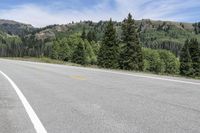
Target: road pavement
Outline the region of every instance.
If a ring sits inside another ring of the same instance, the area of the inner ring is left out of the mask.
[[[148,74],[95,69],[49,64],[0,59],[0,70],[5,74],[13,81],[23,94],[44,127],[48,133],[200,133],[200,81],[196,80],[174,77],[160,76]],[[0,133],[33,133],[37,132],[34,127],[34,123],[31,119],[21,100],[12,85],[4,75],[0,74]]]

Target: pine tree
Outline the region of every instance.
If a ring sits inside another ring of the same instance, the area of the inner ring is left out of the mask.
[[[96,36],[94,31],[90,30],[87,35],[87,39],[89,42],[94,41],[96,41]]]
[[[186,41],[181,51],[180,56],[180,74],[186,76],[190,76],[192,73],[192,61],[189,50],[189,40],[186,40]]]
[[[95,64],[97,60],[96,56],[91,45],[88,41],[89,40],[84,40],[85,47],[86,53],[86,63],[89,64]]]
[[[85,27],[83,27],[83,31],[82,32],[81,37],[83,40],[86,39],[86,34]]]
[[[130,70],[143,70],[143,66],[144,66],[143,60],[142,49],[140,45],[139,36],[137,32],[137,30],[134,19],[132,19],[132,16],[129,12],[128,18],[123,21],[122,26],[122,39],[123,43],[122,50],[120,56],[120,60],[119,62],[121,69]]]
[[[198,39],[191,39],[189,43],[189,51],[191,56],[192,62],[192,67],[194,71],[193,76],[200,76],[200,48],[199,44],[200,45],[197,40]]]
[[[86,52],[85,48],[84,43],[83,41],[80,41],[77,46],[72,56],[72,62],[83,65],[87,64],[86,63]]]
[[[58,57],[59,51],[60,46],[59,48],[59,42],[58,41],[54,41],[53,43],[51,57],[53,59],[58,59],[59,55]]]
[[[118,68],[119,49],[119,45],[117,39],[116,32],[116,28],[115,30],[114,25],[111,19],[110,20],[107,25],[105,31],[102,43],[102,45],[99,51],[98,58],[98,64],[100,67],[109,68],[114,68],[114,69]]]
[[[60,60],[69,61],[70,57],[70,48],[67,42],[68,41],[64,39],[60,41],[60,45],[59,54],[58,53],[59,57]]]

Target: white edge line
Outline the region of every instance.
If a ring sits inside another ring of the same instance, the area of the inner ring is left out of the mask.
[[[23,62],[31,64],[44,65],[49,65],[61,67],[67,67],[73,69],[80,69],[90,71],[90,70],[93,71],[100,72],[109,73],[123,75],[135,77],[145,78],[158,80],[167,81],[179,83],[189,84],[196,85],[200,85],[200,83],[196,82],[186,81],[173,79],[165,78],[158,77],[152,76],[140,75],[132,73],[131,74],[129,73],[113,71],[114,70],[108,70],[98,69],[92,68],[88,68],[73,66],[62,65],[56,64],[41,63],[37,62],[24,61],[20,61]],[[6,60],[8,61],[13,61],[11,60]],[[7,59],[3,59],[5,60]]]
[[[16,92],[22,103],[29,117],[30,118],[33,125],[37,133],[47,133],[47,132],[43,125],[36,114],[31,106],[23,94],[17,86],[4,72],[0,71],[0,72],[10,83]]]
[[[123,75],[135,77],[144,78],[159,80],[173,82],[180,83],[189,84],[196,85],[200,85],[200,83],[196,82],[187,81],[172,79],[159,77],[144,75],[140,75],[132,73],[119,72],[111,70],[96,69],[94,68],[88,68],[73,66],[62,65],[56,64],[41,63],[37,62],[29,62],[25,61],[25,62],[33,64],[41,65],[45,64],[43,65],[49,65],[61,67],[67,67],[73,69],[77,69],[90,71],[99,72],[110,73],[114,74]]]
[[[121,73],[115,72],[109,72],[112,73],[118,74],[117,73],[121,75],[126,75],[135,77],[146,78],[160,80],[173,82],[182,83],[196,85],[200,85],[200,83],[187,81],[172,79],[162,78],[150,76],[139,75],[133,74],[135,75],[131,74]]]
[[[145,75],[140,75],[132,73],[133,74],[122,72],[118,72],[110,70],[111,71],[107,70],[99,69],[91,68],[87,68],[72,66],[64,66],[72,69],[80,69],[90,71],[90,70],[93,71],[100,72],[109,73],[121,75],[131,76],[134,77],[145,78],[158,80],[167,81],[179,83],[189,84],[196,85],[200,85],[200,83],[196,82],[186,81],[173,79],[165,78],[158,77]],[[49,64],[52,65],[56,65],[54,64]],[[31,63],[33,63],[32,61]],[[40,64],[42,64],[41,62]]]

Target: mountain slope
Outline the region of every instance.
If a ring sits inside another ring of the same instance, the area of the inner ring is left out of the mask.
[[[15,21],[9,20],[0,19],[0,30],[1,30],[9,34],[13,35],[17,35],[22,36],[27,34],[35,30],[35,29],[32,25],[20,23]]]
[[[182,42],[183,42],[182,37],[177,37],[169,34],[172,34],[169,32],[173,32],[178,35],[178,36],[183,34],[185,36],[196,36],[195,33],[195,28],[193,23],[172,22],[170,21],[156,21],[148,19],[144,19],[142,20],[138,20],[137,19],[136,24],[141,34],[142,33],[151,32],[155,33],[157,32],[162,33],[160,32],[165,32],[166,36],[171,36],[167,38],[176,39],[177,39]],[[96,32],[98,40],[100,40],[101,36],[102,36],[103,30],[107,22],[105,21],[100,21],[97,23],[90,21],[82,21],[84,22],[65,24],[67,25],[53,25],[42,28],[35,33],[37,39],[44,39],[53,37],[54,39],[57,34],[62,33],[69,34],[78,33],[82,32],[83,27],[85,28],[87,32],[90,30],[96,30]],[[121,24],[121,22],[115,22],[115,26],[117,30],[119,35],[120,35],[121,29],[120,30]]]
[[[200,42],[200,24],[188,23],[179,22],[163,21],[158,21],[147,19],[137,20],[135,21],[139,31],[140,35],[140,39],[143,46],[146,47],[156,49],[166,49],[171,51],[178,56],[181,49],[184,43],[187,38],[197,38]],[[101,41],[103,36],[104,31],[107,21],[91,22],[93,21],[84,21],[76,23],[71,23],[63,25],[53,25],[47,26],[43,28],[34,28],[33,26],[8,20],[0,20],[0,30],[1,30],[8,34],[14,35],[18,35],[26,40],[26,45],[30,44],[34,46],[37,41],[41,44],[52,43],[53,40],[66,37],[75,34],[81,34],[84,27],[86,31],[86,33],[92,30],[95,34],[95,41]],[[115,27],[120,40],[121,32],[121,22],[114,22]]]

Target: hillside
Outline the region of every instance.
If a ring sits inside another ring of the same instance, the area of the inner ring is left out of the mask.
[[[192,38],[194,37],[200,40],[200,34],[196,33],[196,29],[199,27],[195,27],[195,24],[191,23],[176,22],[166,21],[156,21],[148,19],[144,19],[142,20],[136,20],[136,24],[140,34],[140,39],[143,46],[146,47],[157,49],[166,49],[171,51],[178,56],[180,49],[181,49],[183,44],[187,38]],[[105,21],[101,21],[97,23],[90,21],[82,21],[84,22],[65,24],[67,25],[53,25],[38,29],[32,33],[31,37],[37,39],[35,40],[47,41],[51,41],[55,39],[56,38],[60,38],[68,36],[76,33],[81,34],[81,33],[84,27],[86,31],[87,34],[89,31],[95,31],[96,41],[101,41],[103,34],[103,32],[107,22]],[[121,22],[114,22],[119,37],[120,39],[121,33]]]
[[[21,55],[23,51],[21,51],[22,43],[22,41],[20,37],[16,35],[11,35],[6,33],[2,31],[0,31],[0,57],[4,56],[8,56],[12,57],[21,56]]]
[[[23,36],[27,34],[28,34],[36,29],[36,27],[35,29],[32,25],[28,24],[25,24],[10,20],[8,20],[0,19],[0,30],[5,32],[11,35],[16,35]]]
[[[141,33],[154,30],[163,31],[167,32],[167,31],[171,30],[175,30],[180,31],[191,33],[195,33],[194,28],[195,30],[194,24],[192,23],[173,22],[169,21],[156,21],[148,19],[144,19],[142,20],[136,20],[136,24]],[[105,21],[100,21],[97,23],[90,21],[82,21],[84,22],[73,23],[72,25],[72,23],[64,25],[53,25],[42,28],[38,30],[36,34],[38,35],[41,34],[42,36],[48,35],[45,37],[48,37],[49,32],[54,33],[56,36],[56,33],[61,32],[72,32],[81,32],[84,26],[87,29],[85,30],[89,30],[94,28],[102,32],[104,27],[105,26],[107,22]],[[115,25],[117,29],[120,28],[121,24],[121,22],[115,22]]]
[[[117,45],[116,53],[121,55],[121,50],[123,50],[125,44],[122,35],[122,25],[126,22],[98,21],[100,22],[85,21],[76,23],[72,23],[64,25],[52,25],[41,28],[34,28],[33,26],[11,21],[2,20],[0,24],[1,29],[0,32],[0,57],[22,57],[26,56],[31,57],[46,57],[58,60],[66,61],[84,65],[99,65],[99,59],[98,59],[100,52],[103,58],[105,56],[104,52],[113,50],[107,50],[113,45]],[[194,47],[194,49],[198,51],[200,36],[200,23],[188,23],[164,21],[157,21],[146,19],[141,20],[136,20],[134,24],[132,20],[131,33],[127,27],[127,35],[132,34],[131,38],[136,40],[139,49],[141,47],[141,66],[144,62],[144,68],[139,69],[141,70],[159,73],[164,73],[175,74],[179,73],[180,59],[183,57],[180,53],[187,39],[189,39],[189,44]],[[111,59],[116,61],[116,67],[120,58],[117,54],[116,58]],[[113,44],[103,50],[100,48],[109,44]],[[109,52],[103,61],[103,62],[110,56]],[[107,42],[103,41],[103,39],[111,39],[111,38],[115,40],[107,40]],[[135,53],[131,53],[130,56],[123,56],[126,57],[131,57]],[[189,58],[197,59],[194,55],[190,58],[190,54]],[[188,54],[192,53],[191,48]],[[108,29],[113,32],[108,33]],[[108,28],[109,24],[112,28]],[[123,58],[120,63],[124,60]],[[129,48],[125,50],[131,49]]]
[[[187,38],[197,38],[200,42],[200,37],[199,30],[200,25],[192,23],[175,22],[167,21],[158,21],[147,19],[141,20],[136,20],[137,29],[139,30],[141,43],[145,47],[156,49],[166,49],[171,51],[178,56],[181,49],[184,43]],[[65,25],[53,25],[47,26],[43,28],[35,28],[30,25],[8,20],[4,20],[0,19],[0,30],[5,33],[11,35],[21,36],[23,41],[25,38],[24,44],[33,46],[37,44],[34,43],[41,44],[52,44],[52,41],[57,38],[61,38],[69,36],[75,34],[81,34],[84,28],[87,34],[89,32],[94,32],[95,36],[95,41],[101,41],[105,27],[107,23],[106,21],[93,22],[91,21],[86,21],[74,23],[70,23]],[[121,32],[121,22],[114,22],[115,27],[117,31],[117,34],[120,40]],[[39,41],[39,43],[36,42]]]

